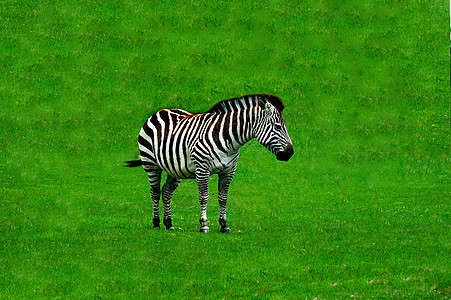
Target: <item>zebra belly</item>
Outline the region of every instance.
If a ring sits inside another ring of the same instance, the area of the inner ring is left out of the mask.
[[[189,155],[187,155],[186,158],[182,159],[170,167],[164,164],[160,163],[160,167],[167,173],[172,176],[176,178],[183,179],[196,179],[196,167],[193,161]],[[210,174],[217,174],[229,169],[233,168],[236,164],[238,158],[239,152],[231,154],[221,153],[220,152],[219,157],[211,158],[203,162],[207,164]]]
[[[195,173],[196,169],[194,164],[191,159],[188,156],[187,158],[183,158],[178,161],[170,166],[166,164],[160,162],[160,166],[165,172],[173,177],[180,179],[191,179],[195,178]]]

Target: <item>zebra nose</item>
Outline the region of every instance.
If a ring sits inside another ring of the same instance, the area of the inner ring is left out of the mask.
[[[294,153],[294,151],[293,147],[291,143],[288,143],[288,144],[285,150],[281,151],[280,150],[277,154],[277,160],[286,161],[287,161],[291,158]]]

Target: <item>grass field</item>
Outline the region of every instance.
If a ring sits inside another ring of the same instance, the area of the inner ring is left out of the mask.
[[[6,1],[0,2],[0,298],[60,297],[81,298],[282,298],[451,298],[450,256],[451,169],[450,146],[449,5],[444,1],[255,1],[76,1]],[[173,197],[174,231],[152,230],[152,205],[145,171],[123,167],[123,161],[137,158],[137,133],[147,117],[161,108],[179,108],[201,113],[220,100],[252,93],[272,93],[282,98],[286,105],[284,115],[296,153],[288,163],[279,162],[255,140],[243,146],[236,175],[229,191],[228,220],[232,235],[219,234],[216,177],[212,177],[208,210],[210,234],[198,233],[200,209],[195,181],[184,180]]]

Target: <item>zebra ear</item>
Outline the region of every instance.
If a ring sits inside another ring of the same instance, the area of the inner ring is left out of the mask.
[[[263,110],[267,110],[268,108],[268,102],[265,100],[259,97],[258,100],[258,104]]]

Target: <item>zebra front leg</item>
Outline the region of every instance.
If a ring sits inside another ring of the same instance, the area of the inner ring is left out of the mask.
[[[181,180],[173,177],[168,174],[165,181],[164,186],[163,184],[162,194],[164,210],[164,218],[163,222],[166,227],[166,229],[173,230],[174,228],[172,224],[171,209],[171,199],[173,195],[175,190],[178,186],[181,181]]]
[[[207,205],[209,197],[208,190],[208,185],[210,173],[209,173],[208,169],[203,169],[197,168],[196,171],[196,177],[199,193],[199,200],[201,207],[201,211],[200,222],[201,226],[200,228],[200,232],[207,233],[209,232],[209,228],[207,224]]]
[[[161,176],[161,169],[157,170],[146,169],[147,173],[148,171],[148,176],[151,188],[151,195],[153,202],[154,215],[153,218],[153,224],[154,228],[160,228],[159,208],[159,204],[161,192],[160,186]]]
[[[219,222],[221,228],[220,232],[225,233],[230,233],[230,228],[227,226],[226,209],[228,190],[230,184],[233,178],[236,168],[236,164],[232,169],[223,172],[219,174],[218,191],[218,197],[220,213]]]

